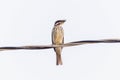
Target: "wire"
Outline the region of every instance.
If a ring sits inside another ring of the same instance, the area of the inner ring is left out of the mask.
[[[101,40],[89,40],[77,41],[66,43],[62,45],[31,45],[25,46],[11,47],[0,47],[0,51],[13,50],[35,50],[48,49],[56,47],[67,47],[80,45],[87,44],[91,44],[95,43],[93,44],[98,43],[120,43],[120,39],[103,39]]]

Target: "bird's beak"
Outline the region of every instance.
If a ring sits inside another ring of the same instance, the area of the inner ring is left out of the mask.
[[[64,22],[66,22],[66,20],[61,20]]]
[[[66,21],[67,20],[62,20],[62,26]]]

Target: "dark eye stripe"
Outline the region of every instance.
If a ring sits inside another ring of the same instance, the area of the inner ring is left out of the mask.
[[[58,25],[62,22],[58,22],[54,25]]]

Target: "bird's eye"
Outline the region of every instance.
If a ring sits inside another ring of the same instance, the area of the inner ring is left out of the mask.
[[[54,25],[60,25],[60,22],[59,22]]]

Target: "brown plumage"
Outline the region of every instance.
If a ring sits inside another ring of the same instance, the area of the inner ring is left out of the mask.
[[[59,20],[55,22],[54,27],[52,31],[52,44],[56,45],[60,45],[64,44],[64,32],[62,26],[62,24],[66,21],[64,20]],[[56,65],[60,65],[58,64],[62,65],[62,61],[61,56],[62,47],[56,47],[58,48],[54,48],[54,50],[56,53]]]

